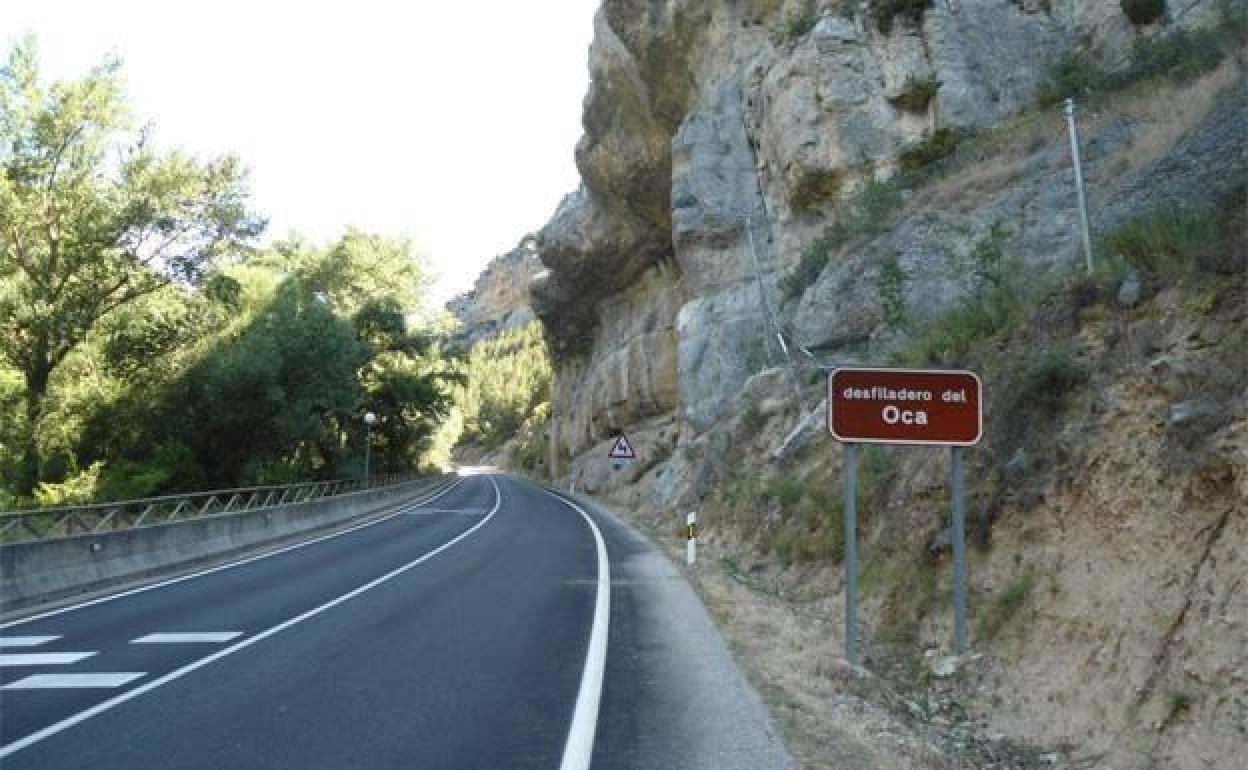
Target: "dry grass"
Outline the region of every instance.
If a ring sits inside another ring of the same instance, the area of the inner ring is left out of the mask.
[[[1081,128],[1085,136],[1095,133],[1113,121],[1127,119],[1137,126],[1131,142],[1105,161],[1102,167],[1117,175],[1131,173],[1153,162],[1172,149],[1176,142],[1198,125],[1215,106],[1219,97],[1244,77],[1244,70],[1229,57],[1218,67],[1203,77],[1185,84],[1148,82],[1141,83],[1113,96],[1101,110],[1091,115]],[[1114,193],[1112,186],[1092,185],[1092,197],[1095,203]]]

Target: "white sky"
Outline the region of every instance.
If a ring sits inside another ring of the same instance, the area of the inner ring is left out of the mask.
[[[6,48],[28,31],[37,35],[45,74],[55,78],[79,76],[111,50],[123,57],[130,101],[141,122],[151,121],[158,144],[181,147],[201,157],[234,151],[250,169],[255,207],[271,220],[267,238],[298,230],[319,241],[334,238],[348,223],[385,234],[413,236],[442,278],[430,299],[439,302],[469,287],[486,262],[544,224],[561,197],[577,185],[572,149],[580,133],[580,104],[587,85],[587,52],[597,0],[487,0],[469,3],[440,0],[220,0],[193,3],[147,0],[9,0],[0,14],[0,41]]]

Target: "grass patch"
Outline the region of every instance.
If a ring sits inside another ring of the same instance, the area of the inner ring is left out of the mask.
[[[1003,629],[1025,604],[1035,585],[1035,574],[1029,570],[1012,583],[977,615],[975,627],[975,639],[981,642],[989,642],[996,638]]]

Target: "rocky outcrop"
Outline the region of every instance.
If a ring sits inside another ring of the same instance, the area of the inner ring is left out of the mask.
[[[506,330],[523,326],[536,318],[530,303],[529,286],[544,269],[537,255],[535,238],[527,235],[513,250],[495,258],[477,279],[472,290],[457,296],[447,303],[447,310],[461,323],[453,338],[464,349],[470,348],[478,341],[492,337]]]
[[[583,138],[575,149],[583,185],[564,199],[536,240],[541,260],[550,269],[532,285],[533,308],[547,328],[560,373],[554,415],[570,427],[560,432],[572,456],[619,429],[622,414],[646,415],[658,409],[692,425],[687,439],[729,414],[744,380],[782,355],[764,320],[763,296],[805,344],[861,352],[878,327],[879,312],[863,290],[877,283],[880,255],[892,248],[915,280],[908,301],[934,313],[966,289],[926,244],[937,237],[965,243],[1003,212],[1025,212],[1027,248],[1038,260],[1059,261],[1072,253],[1071,224],[1067,212],[1071,190],[1062,142],[1052,142],[1014,175],[1031,177],[1025,189],[1001,195],[976,218],[930,216],[907,221],[863,259],[835,258],[804,298],[784,306],[776,285],[824,225],[835,203],[861,186],[864,178],[890,175],[902,154],[941,128],[974,129],[992,125],[1030,103],[1052,60],[1078,39],[1103,61],[1121,63],[1137,33],[1114,0],[1089,3],[982,0],[931,3],[917,19],[902,15],[882,24],[867,3],[755,0],[747,2],[605,0],[595,20]],[[672,365],[661,378],[674,386],[669,398],[653,399],[650,374],[622,368],[622,362],[655,344],[641,317],[670,330],[674,341],[646,359],[649,368]],[[1197,23],[1214,13],[1212,0],[1199,0],[1171,13],[1174,23]],[[671,287],[654,291],[645,280],[660,269]],[[1126,133],[1109,128],[1096,139],[1122,142]]]

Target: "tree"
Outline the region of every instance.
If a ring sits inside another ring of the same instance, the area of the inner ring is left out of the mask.
[[[37,446],[44,399],[56,369],[107,315],[173,282],[195,286],[210,272],[219,256],[241,253],[264,225],[248,208],[245,176],[236,157],[225,157],[203,164],[179,152],[161,153],[151,147],[144,132],[134,130],[121,88],[118,61],[107,61],[77,81],[46,84],[41,80],[33,39],[16,44],[0,74],[0,356],[22,374],[25,386],[25,421],[23,459],[17,492],[28,495],[39,478]]]

